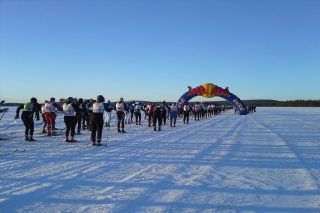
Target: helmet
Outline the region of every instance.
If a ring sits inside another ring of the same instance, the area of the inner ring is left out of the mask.
[[[55,100],[54,96],[53,98],[52,96],[50,99],[50,102],[54,102]]]
[[[111,103],[109,99],[107,102],[110,106]]]
[[[119,101],[120,102],[124,102],[124,99],[121,97]]]

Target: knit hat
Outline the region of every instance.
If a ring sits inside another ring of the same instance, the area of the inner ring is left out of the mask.
[[[35,103],[37,102],[37,99],[33,97],[30,99],[30,102]]]
[[[97,97],[97,101],[95,102],[100,103],[106,102],[105,101],[105,99],[102,95],[98,95]]]
[[[71,103],[72,101],[73,103],[73,98],[72,97],[68,97],[67,100],[67,102]]]

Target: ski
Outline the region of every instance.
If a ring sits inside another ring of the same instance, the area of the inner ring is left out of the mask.
[[[26,149],[25,149],[21,151],[18,150],[20,149],[16,149],[13,151],[6,152],[4,153],[0,153],[0,156],[5,156],[10,155],[16,153],[22,153],[26,151]]]

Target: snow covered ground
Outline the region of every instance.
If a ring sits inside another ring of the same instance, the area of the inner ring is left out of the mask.
[[[0,122],[0,137],[7,139],[0,141],[0,213],[19,212],[48,213],[61,212],[121,212],[125,213],[138,212],[158,213],[239,212],[320,212],[320,108],[258,108],[256,113],[243,116],[237,115],[231,110],[216,116],[184,125],[180,119],[177,127],[173,129],[165,125],[160,133],[146,128],[146,119],[138,129],[135,125],[126,125],[127,134],[116,133],[116,127],[111,127],[109,131],[105,128],[103,133],[104,143],[108,140],[108,146],[96,147],[88,146],[89,131],[75,137],[80,141],[76,143],[63,143],[63,135],[52,137],[35,134],[36,142],[24,142],[24,126],[20,120],[13,120],[16,107],[11,107]],[[57,117],[58,132],[64,129],[63,118]],[[36,133],[41,132],[41,125],[36,121]],[[15,122],[19,122],[9,128]]]

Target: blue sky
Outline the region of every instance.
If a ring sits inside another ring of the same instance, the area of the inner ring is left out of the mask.
[[[70,97],[85,98],[94,98],[102,94],[107,100],[116,101],[122,96],[125,100],[176,101],[187,90],[187,86],[196,87],[205,83],[212,83],[223,88],[227,87],[242,100],[257,99],[291,100],[302,99],[320,99],[319,87],[320,69],[320,1],[316,0],[242,0],[138,0],[134,1],[116,0],[112,1],[106,0],[75,1],[71,0],[2,0],[0,4],[0,99],[9,102],[26,102],[35,96],[40,103],[52,97],[57,99]],[[202,97],[197,97],[192,100],[209,100]],[[215,97],[213,101],[222,99]]]

